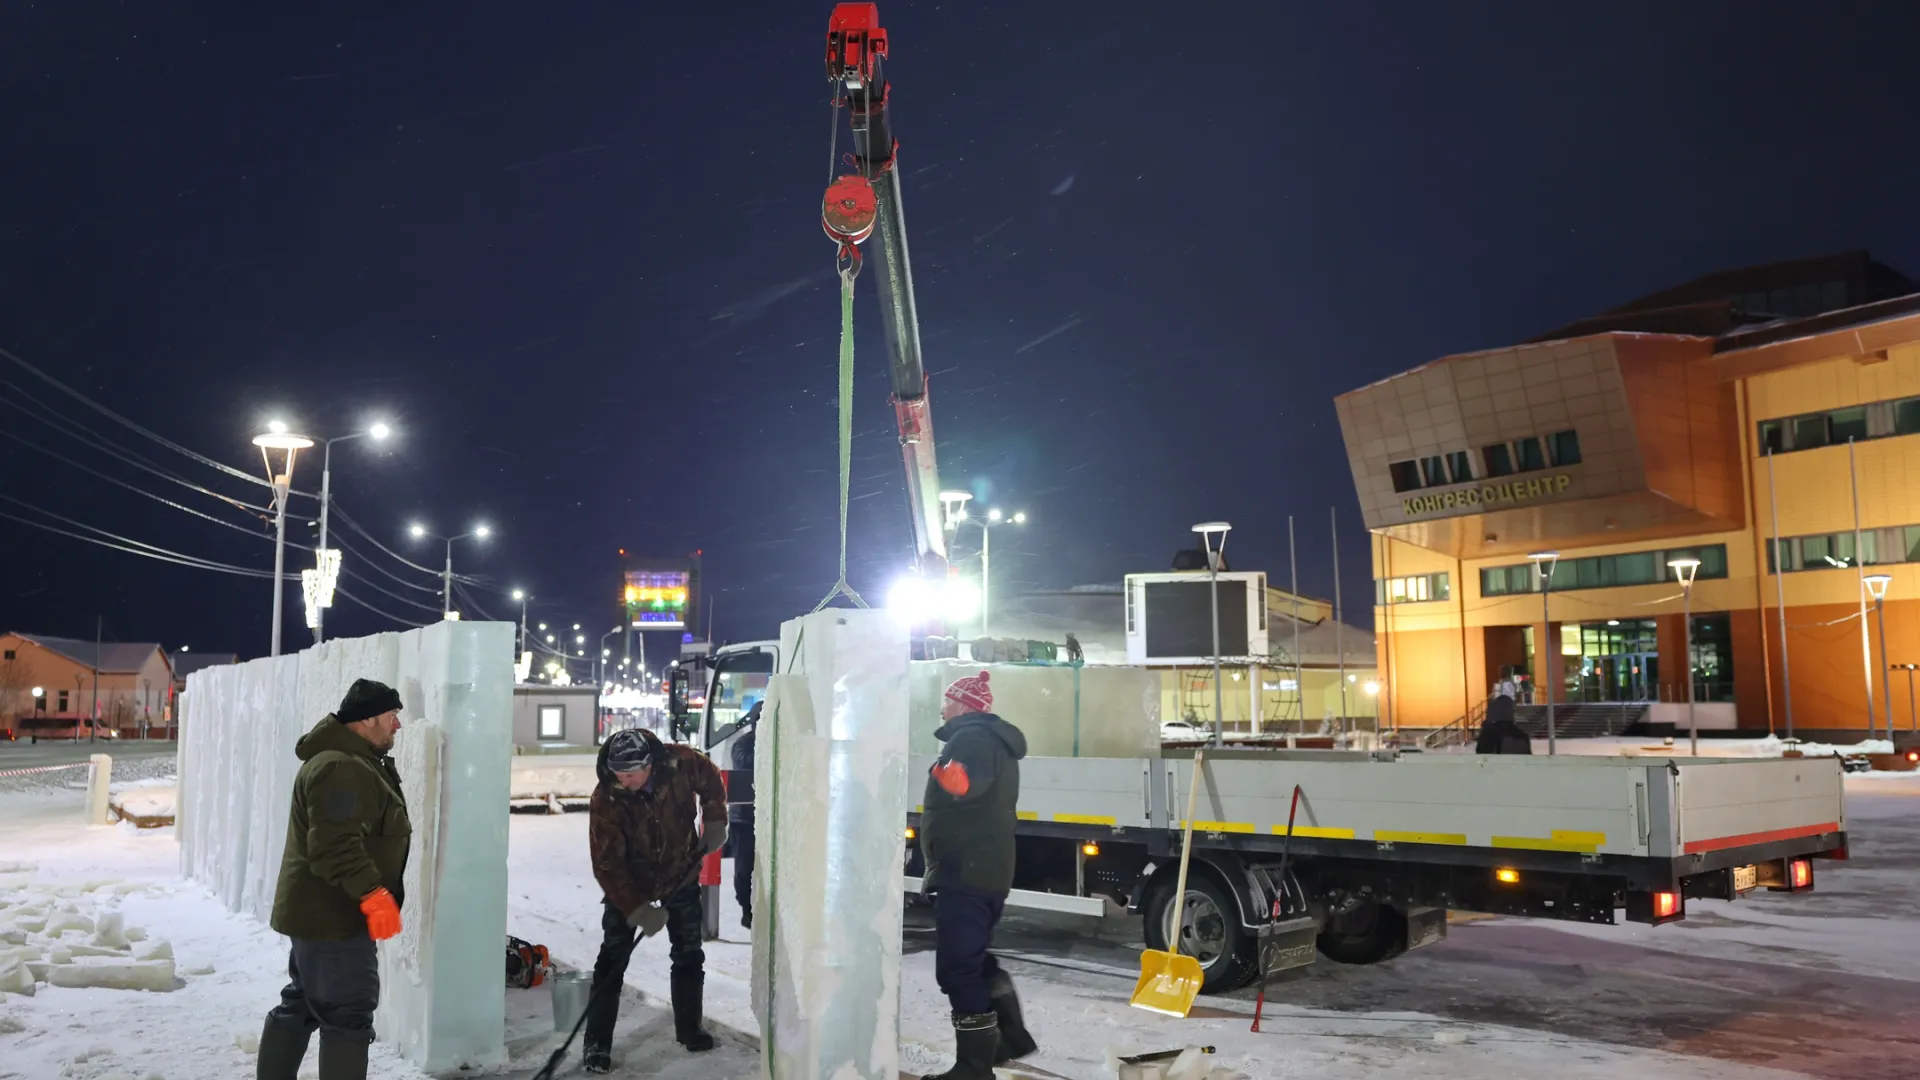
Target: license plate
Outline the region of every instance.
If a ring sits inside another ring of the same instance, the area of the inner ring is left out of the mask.
[[[1733,868],[1733,888],[1736,893],[1743,893],[1756,889],[1758,882],[1758,866],[1748,865]]]

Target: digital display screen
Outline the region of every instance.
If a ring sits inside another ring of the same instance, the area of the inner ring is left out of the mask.
[[[1211,584],[1205,577],[1195,581],[1149,582],[1144,585],[1146,654],[1149,659],[1214,656]],[[1219,584],[1219,649],[1222,657],[1243,657],[1249,654],[1246,582],[1237,580]]]
[[[685,570],[632,570],[625,573],[624,601],[630,623],[643,629],[680,630],[687,627],[687,612],[691,586],[690,573]]]

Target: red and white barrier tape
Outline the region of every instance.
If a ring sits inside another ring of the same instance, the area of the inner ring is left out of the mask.
[[[0,778],[51,772],[79,768],[90,768],[90,762],[81,762],[69,764],[35,767],[10,770],[0,770]]]

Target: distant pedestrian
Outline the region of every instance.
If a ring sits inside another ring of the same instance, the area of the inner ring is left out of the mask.
[[[636,929],[648,937],[665,929],[670,943],[670,997],[677,1041],[691,1052],[712,1049],[715,1039],[702,1028],[704,912],[698,875],[704,857],[721,849],[728,839],[726,797],[720,772],[706,756],[689,747],[664,743],[648,729],[627,729],[611,734],[599,752],[596,787],[590,805],[589,832],[592,869],[603,892],[602,943],[595,966],[584,1032],[584,1069],[591,1074],[611,1072],[610,1046],[618,1012],[620,986],[629,963]]]
[[[755,855],[754,791],[753,787],[755,738],[765,699],[753,704],[732,744],[731,751],[732,769],[727,779],[729,833],[735,890],[743,927],[752,928],[752,879]]]
[[[1476,745],[1476,754],[1531,754],[1531,738],[1519,727],[1515,717],[1515,704],[1513,698],[1505,694],[1496,694],[1489,698],[1485,718],[1481,727]]]
[[[289,981],[264,1023],[257,1061],[256,1080],[296,1080],[313,1031],[320,1031],[318,1080],[365,1080],[380,990],[376,944],[401,932],[402,879],[409,855],[411,829],[398,774],[389,754],[400,728],[401,699],[394,689],[370,679],[354,681],[336,712],[320,720],[294,747],[302,765],[294,781],[287,835],[271,917],[272,929],[290,938]]]
[[[1037,1045],[1026,1030],[1014,984],[988,949],[1014,879],[1019,770],[1028,746],[1021,730],[991,712],[993,699],[987,671],[956,681],[945,693],[942,725],[934,734],[945,746],[928,777],[921,818],[921,844],[928,890],[933,894],[936,931],[935,979],[950,1002],[958,1059],[953,1069],[926,1080],[993,1080],[993,1066],[1035,1052]]]

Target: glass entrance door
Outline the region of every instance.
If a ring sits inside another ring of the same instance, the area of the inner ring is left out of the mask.
[[[1642,702],[1658,700],[1658,673],[1657,630],[1654,620],[1609,620],[1603,623],[1582,624],[1578,627],[1579,655],[1576,675],[1573,656],[1567,656],[1570,679],[1569,696],[1576,701],[1609,702]],[[1571,646],[1574,627],[1565,627],[1562,634]]]

